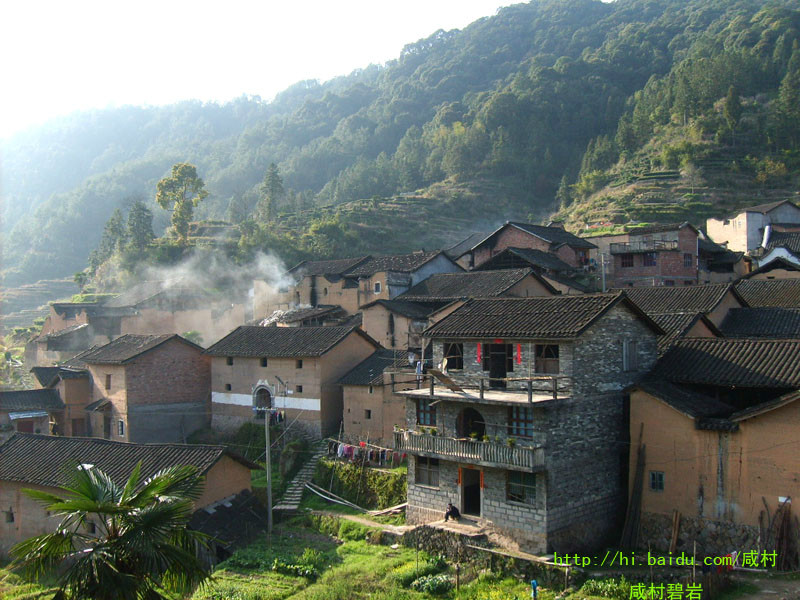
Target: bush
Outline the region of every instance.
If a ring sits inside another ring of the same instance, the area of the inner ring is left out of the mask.
[[[453,587],[453,583],[450,577],[444,574],[428,575],[420,577],[411,584],[411,588],[420,592],[438,595],[448,593]]]
[[[332,478],[333,483],[331,491],[340,496],[365,508],[384,508],[397,505],[405,501],[407,493],[407,484],[405,474],[400,472],[387,473],[370,469],[362,470],[358,465],[342,463],[323,459],[319,461],[314,480],[317,484],[328,488]]]
[[[581,592],[615,600],[628,600],[630,597],[630,584],[623,575],[619,580],[612,579],[600,580],[587,580],[581,588]]]

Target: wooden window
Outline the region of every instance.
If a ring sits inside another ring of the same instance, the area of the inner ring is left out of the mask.
[[[431,426],[436,426],[436,410],[435,406],[430,406],[430,400],[423,398],[417,399],[417,421],[418,425]]]
[[[509,471],[507,482],[507,500],[510,501],[534,505],[536,501],[536,481],[535,474],[531,473],[515,471]]]
[[[118,419],[118,434],[120,437],[124,437],[125,433],[125,425],[124,421],[120,419],[119,421]]]
[[[233,357],[229,356],[227,357],[226,358],[226,364],[230,366],[234,364],[234,360]]]
[[[417,484],[435,487],[439,487],[439,460],[434,458],[422,457],[416,457],[415,481]]]
[[[13,509],[10,507],[8,511],[5,511],[5,522],[8,523],[14,523],[15,519]]]
[[[262,357],[260,363],[262,368],[263,367],[267,367],[268,365],[268,358],[266,357]]]
[[[374,285],[374,292],[377,294],[381,292],[381,282],[375,282]]]
[[[623,340],[623,371],[634,371],[638,369],[638,345],[636,340]]]
[[[106,391],[111,389],[112,375],[110,374],[106,374],[105,377],[105,387]]]
[[[443,356],[447,361],[446,365],[448,370],[453,369],[460,370],[464,368],[463,361],[463,343],[443,343]]]
[[[369,385],[368,392],[369,394],[373,394],[374,389],[372,385]]]
[[[225,390],[227,391],[231,391],[232,389],[232,385],[230,383],[226,383],[228,384],[225,384]]]
[[[529,438],[533,437],[533,408],[528,406],[522,407],[513,406],[509,407],[508,428],[508,435],[511,437],[518,437]]]
[[[623,268],[632,268],[634,265],[634,261],[633,254],[620,254],[621,266]]]
[[[303,360],[301,359],[297,359],[296,362],[296,368],[298,369],[302,369],[303,367]]]
[[[643,266],[647,267],[656,266],[657,264],[657,254],[654,252],[647,252],[642,255]]]
[[[693,259],[693,255],[690,253],[684,253],[683,258],[684,256],[684,267],[689,268],[693,267],[694,263]]]
[[[369,420],[370,418],[371,420],[371,410],[369,409],[365,409],[364,412],[364,418]]]
[[[535,344],[535,369],[536,373],[557,374],[560,372],[559,357],[559,346],[556,344]]]
[[[295,391],[298,393],[302,393],[303,391],[303,386],[301,385],[296,385],[295,387]]]
[[[664,491],[664,472],[660,471],[649,471],[650,489],[653,491]]]

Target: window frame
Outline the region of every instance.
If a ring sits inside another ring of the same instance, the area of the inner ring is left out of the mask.
[[[560,373],[560,349],[559,344],[534,344],[534,369],[537,374],[556,375]],[[549,351],[552,355],[552,348],[555,348],[555,357],[546,355]],[[553,360],[555,362],[556,371],[548,370],[553,368]]]
[[[506,484],[506,501],[513,502],[530,506],[535,506],[537,499],[537,489],[536,474],[522,471],[507,471]],[[519,481],[512,481],[512,478],[519,478]]]
[[[620,268],[634,268],[634,255],[631,253],[624,253],[620,255]]]
[[[628,372],[637,371],[639,367],[638,362],[638,344],[637,340],[629,339],[623,339],[622,354],[623,372]]]
[[[303,393],[303,385],[299,384],[295,385],[295,393]]]
[[[364,419],[367,420],[371,420],[371,409],[364,409]]]
[[[443,359],[447,358],[447,370],[463,370],[464,366],[464,347],[463,343],[455,342],[443,342],[442,348],[443,350]]]
[[[427,398],[418,398],[416,404],[416,412],[417,424],[421,426],[436,427],[436,406],[430,406],[430,400]]]
[[[659,471],[649,470],[649,487],[650,491],[657,492],[664,492],[665,488],[665,471]]]
[[[440,466],[439,459],[435,458],[420,456],[415,456],[415,476],[414,480],[415,484],[439,489],[440,485]]]
[[[683,263],[684,268],[693,268],[694,266],[694,256],[690,253],[684,253],[683,258]]]
[[[118,437],[125,437],[125,423],[123,419],[118,419],[117,428],[117,433]]]
[[[381,293],[382,289],[382,286],[380,281],[376,281],[373,285],[373,291],[376,295],[377,294]]]
[[[227,356],[226,359],[226,365],[228,366],[232,366],[234,363],[234,358],[231,356]]]
[[[304,366],[303,359],[296,359],[296,363],[295,368],[298,369],[302,369]]]
[[[261,367],[268,367],[268,357],[261,357],[261,359],[260,363]]]
[[[654,267],[658,266],[658,262],[657,258],[658,254],[657,252],[644,252],[642,255],[642,267]]]
[[[515,438],[532,439],[534,434],[534,415],[532,406],[510,406],[508,409],[508,417],[507,436]]]

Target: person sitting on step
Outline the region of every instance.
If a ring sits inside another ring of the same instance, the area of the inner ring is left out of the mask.
[[[448,503],[446,513],[445,511],[445,516],[444,520],[447,521],[451,518],[457,522],[461,516],[459,511],[452,503]]]

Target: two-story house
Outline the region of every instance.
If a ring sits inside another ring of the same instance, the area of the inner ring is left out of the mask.
[[[380,346],[356,326],[274,327],[240,326],[206,350],[211,362],[212,427],[219,430],[235,429],[247,422],[263,422],[270,414],[283,413],[287,425],[314,438],[337,433],[342,421],[343,410],[342,389],[338,382],[343,375],[373,353]]]
[[[770,225],[775,227],[800,225],[800,207],[788,200],[784,200],[745,208],[728,217],[720,219],[712,218],[707,219],[706,228],[708,235],[717,243],[725,244],[728,249],[739,252],[751,253],[762,246],[766,227]]]
[[[154,335],[126,334],[103,346],[91,348],[74,359],[84,363],[91,377],[91,395],[86,409],[88,413],[88,435],[107,439],[141,443],[183,441],[195,430],[208,426],[210,415],[210,361],[201,347],[176,334]]]
[[[627,438],[625,390],[651,368],[657,357],[657,337],[663,331],[622,293],[610,294],[524,298],[473,299],[424,332],[433,349],[434,363],[443,363],[452,384],[433,379],[422,389],[399,392],[406,400],[407,431],[395,433],[396,447],[409,454],[407,519],[411,524],[441,520],[448,502],[515,541],[522,548],[532,552],[571,551],[597,546],[614,534],[625,509]]]

